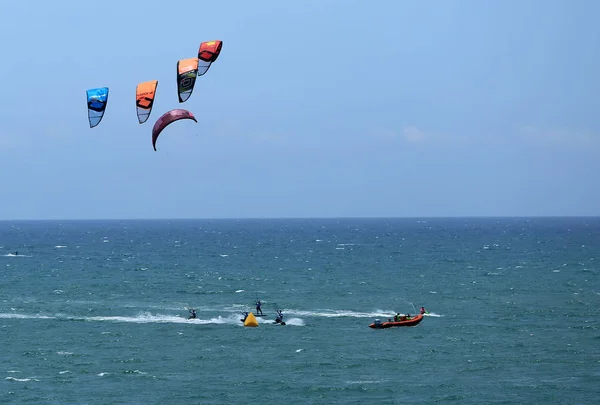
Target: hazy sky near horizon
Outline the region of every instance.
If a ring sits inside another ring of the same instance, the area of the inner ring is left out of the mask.
[[[600,215],[600,24],[600,1],[510,0],[380,1],[326,0],[245,2],[235,1],[176,3],[155,0],[32,2],[10,0],[0,3],[0,31],[3,47],[0,100],[0,219],[288,217]],[[176,62],[196,55],[200,42],[215,39],[223,40],[223,52],[205,76],[198,77],[192,97],[182,105],[177,101]],[[140,126],[135,112],[135,86],[145,80],[159,80],[156,102],[149,120]],[[99,126],[89,129],[85,89],[109,86],[109,103]],[[154,151],[151,144],[151,127],[164,111],[185,107],[199,119],[174,123],[163,132]]]

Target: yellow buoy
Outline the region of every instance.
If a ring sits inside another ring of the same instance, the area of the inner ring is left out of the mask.
[[[259,326],[259,325],[256,318],[252,312],[250,312],[244,322],[244,326],[247,327],[255,327]]]

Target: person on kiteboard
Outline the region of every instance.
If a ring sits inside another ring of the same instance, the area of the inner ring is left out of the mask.
[[[247,318],[249,314],[247,311],[243,311],[245,312],[242,312],[243,316],[243,319],[241,319],[242,323],[243,321],[244,323]]]
[[[256,308],[257,316],[259,312],[261,316],[262,314],[263,316],[263,313],[261,309],[261,301],[259,300],[257,300],[256,304]]]
[[[188,319],[196,319],[196,310],[194,309],[190,309],[189,311],[191,315],[190,315]]]
[[[283,315],[281,310],[277,310],[277,314],[275,322],[278,323],[282,323],[283,321]]]

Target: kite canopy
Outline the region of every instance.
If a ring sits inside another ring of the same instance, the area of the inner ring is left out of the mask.
[[[158,137],[164,128],[170,124],[176,121],[183,119],[191,119],[197,123],[196,119],[191,112],[183,109],[174,109],[164,114],[158,119],[154,125],[152,132],[152,144],[155,151],[156,151],[156,142]]]
[[[179,60],[177,64],[177,74],[178,90],[179,102],[183,103],[191,96],[195,83],[198,70],[198,58],[189,58],[187,59]]]
[[[102,119],[106,108],[108,97],[109,90],[108,87],[102,87],[100,88],[96,88],[90,89],[86,91],[87,99],[88,113],[88,117],[90,128],[92,128],[98,125]]]
[[[159,81],[155,80],[143,82],[138,84],[136,88],[136,103],[138,120],[140,124],[146,122],[150,115],[152,110],[153,104],[155,98],[158,82]]]
[[[219,40],[212,41],[202,42],[199,48],[198,53],[199,66],[198,67],[198,76],[204,75],[208,70],[213,62],[215,62],[220,54],[222,48],[223,42]]]

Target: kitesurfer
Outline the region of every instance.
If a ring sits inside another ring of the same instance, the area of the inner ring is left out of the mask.
[[[282,323],[283,321],[283,315],[281,310],[277,310],[277,314],[275,322],[278,323]]]
[[[191,315],[190,315],[188,319],[196,319],[196,310],[194,309],[190,309],[189,311]]]
[[[247,311],[243,311],[245,312],[242,312],[243,316],[243,319],[241,319],[242,323],[243,321],[244,323],[247,318],[249,314]]]
[[[261,309],[261,301],[259,300],[257,300],[256,304],[256,308],[257,316],[259,312],[261,316],[262,314],[263,316],[263,313]]]

